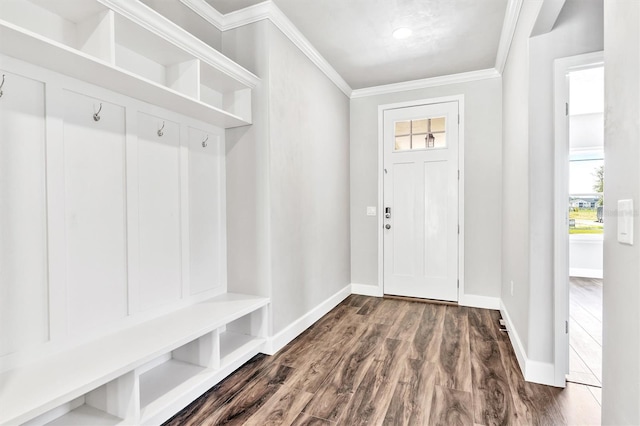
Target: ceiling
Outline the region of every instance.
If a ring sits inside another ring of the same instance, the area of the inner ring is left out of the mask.
[[[508,0],[287,0],[273,0],[298,29],[353,89],[369,87],[493,68],[495,64]],[[260,0],[205,0],[221,13],[228,13],[261,2]],[[392,32],[399,27],[409,27],[414,33],[409,39],[397,40],[392,37]]]

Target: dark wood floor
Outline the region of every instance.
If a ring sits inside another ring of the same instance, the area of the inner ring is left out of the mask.
[[[258,355],[166,423],[170,425],[335,425],[496,425],[521,424],[525,425],[600,424],[600,406],[585,385],[570,384],[565,390],[524,382],[507,335],[498,330],[498,311],[393,300],[352,295],[274,356]]]
[[[602,376],[602,279],[570,277],[570,372],[567,379],[573,382],[590,385],[597,388],[601,388]],[[599,399],[599,389],[590,388]]]

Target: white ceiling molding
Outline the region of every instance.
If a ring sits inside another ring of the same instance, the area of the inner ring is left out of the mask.
[[[315,48],[276,5],[270,0],[223,15],[203,0],[179,0],[221,31],[226,31],[263,20],[268,19],[278,28],[331,80],[348,98],[352,94],[352,89],[338,73]]]
[[[567,0],[544,0],[533,28],[531,35],[532,37],[548,33],[552,30],[564,5]]]
[[[188,7],[208,22],[218,29],[222,31],[225,24],[224,15],[219,12],[214,8],[206,2],[201,0],[181,0],[179,1]]]
[[[449,75],[397,83],[366,88],[353,90],[351,98],[358,98],[399,92],[426,88],[451,84],[462,83],[500,77],[500,74],[494,68],[482,70]]]
[[[509,0],[508,3],[501,34],[496,60],[495,68],[499,74],[503,73],[506,62],[512,41],[515,34],[516,27],[521,8],[522,8],[523,0]]]
[[[253,88],[260,82],[260,78],[225,56],[182,28],[158,13],[141,2],[135,1],[109,0],[98,0],[103,4],[144,28],[164,39],[168,40],[190,54],[214,66],[224,73]]]

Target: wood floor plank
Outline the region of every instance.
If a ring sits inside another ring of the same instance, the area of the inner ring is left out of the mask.
[[[470,339],[471,351],[472,377],[474,408],[474,419],[476,423],[487,425],[508,425],[515,409],[508,380],[502,361],[502,357],[497,340],[484,340],[478,337]]]
[[[390,325],[395,324],[399,317],[407,308],[407,304],[398,300],[390,299],[383,299],[371,313],[370,321],[381,324]]]
[[[313,416],[333,421],[337,420],[341,415],[370,365],[373,361],[373,355],[386,336],[390,326],[372,323],[368,325],[363,335],[359,338],[358,343],[348,349],[337,365],[334,371],[320,387],[313,398],[304,410],[304,412]]]
[[[596,377],[599,382],[602,382],[602,349],[580,325],[574,322],[570,322],[570,346],[573,347],[592,374]]]
[[[278,364],[273,364],[264,374],[254,381],[248,384],[242,391],[237,393],[227,400],[223,406],[214,412],[200,419],[202,420],[197,424],[205,426],[212,425],[242,425],[250,417],[255,413],[277,392],[293,370],[291,367]]]
[[[343,424],[356,425],[362,425],[379,424],[384,420],[387,409],[401,373],[401,365],[400,360],[406,355],[410,342],[392,339],[385,339],[365,375],[350,400],[342,416],[345,420]]]
[[[321,419],[307,414],[302,412],[298,417],[292,424],[292,426],[332,426],[337,424],[325,419]]]
[[[296,420],[304,408],[314,395],[314,394],[293,389],[288,385],[283,385],[260,409],[247,419],[244,425],[251,426],[263,426],[290,425]]]
[[[524,379],[521,372],[514,352],[507,338],[498,340],[504,366],[508,376],[511,393],[514,405],[514,410],[512,416],[514,423],[524,425],[565,425],[567,423],[556,400],[550,391],[551,387],[527,382]]]
[[[213,387],[165,423],[165,426],[183,426],[199,425],[204,417],[215,410],[246,387],[266,373],[267,369],[271,366],[269,357],[265,355],[259,354],[250,360],[228,377]]]
[[[397,313],[398,317],[398,321],[393,325],[389,332],[388,337],[393,339],[406,341],[409,342],[413,342],[421,321],[423,313],[425,309],[425,304],[416,302],[404,303],[405,307],[402,311]]]
[[[435,365],[426,361],[416,359],[406,358],[402,364],[401,374],[388,408],[385,417],[383,424],[388,425],[401,425],[405,426],[422,425],[426,425],[430,415],[431,403],[433,396],[437,371]]]
[[[467,312],[467,308],[447,306],[445,311],[445,315],[442,332],[442,340],[440,346],[440,351],[437,364],[438,368],[438,375],[437,384],[448,388],[462,391],[471,392],[472,388],[469,334],[469,329]]]
[[[599,422],[598,389],[570,384],[565,390],[525,382],[507,334],[497,330],[499,312],[453,306],[425,304],[394,300],[394,304],[383,304],[381,299],[363,296],[346,300],[273,357],[261,355],[255,357],[166,423],[171,426],[191,426],[227,424],[238,425],[349,425],[359,424],[386,425],[477,424],[541,425],[590,424]],[[392,321],[392,310],[396,318]]]
[[[410,356],[411,358],[420,359],[435,363],[438,362],[440,355],[440,347],[442,340],[442,336],[446,307],[447,305],[425,304],[421,320],[415,335]]]
[[[566,389],[550,389],[559,405],[566,419],[568,425],[600,425],[601,421],[600,417],[601,413],[600,405],[589,390],[587,386],[578,384],[568,383]]]
[[[471,393],[448,388],[442,386],[436,385],[434,391],[430,416],[428,424],[436,426],[467,425],[473,425],[472,402]]]

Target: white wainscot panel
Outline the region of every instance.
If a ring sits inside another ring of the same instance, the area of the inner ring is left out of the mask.
[[[574,234],[569,237],[570,243],[570,276],[578,277],[599,278],[603,277],[603,234]]]
[[[190,288],[191,294],[195,294],[218,287],[221,283],[221,254],[223,241],[221,232],[222,222],[221,173],[224,156],[219,137],[197,129],[189,128],[189,201],[190,251]]]
[[[137,309],[142,310],[156,307],[166,303],[179,300],[181,296],[181,258],[180,173],[180,128],[178,124],[165,119],[138,112],[137,130],[138,142],[138,198],[139,212],[138,216],[139,240],[139,276],[137,294]]]
[[[126,229],[125,212],[125,107],[64,90],[64,165],[65,205],[65,232],[67,251],[67,314],[69,331],[73,334],[90,328],[107,324],[127,315]],[[100,110],[100,120],[96,121],[93,114]]]
[[[49,337],[46,238],[45,135],[45,92],[43,83],[0,70],[0,74],[5,76],[4,92],[0,102],[0,357],[47,341]]]

